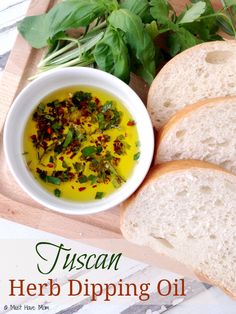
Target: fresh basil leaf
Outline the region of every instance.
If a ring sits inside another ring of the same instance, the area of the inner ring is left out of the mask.
[[[226,8],[228,8],[232,6],[236,6],[236,0],[222,0],[223,4]]]
[[[113,11],[109,18],[109,23],[114,27],[122,30],[125,34],[128,43],[131,49],[133,54],[138,62],[142,65],[143,69],[143,77],[147,83],[151,84],[152,81],[155,75],[155,49],[154,44],[151,38],[144,28],[143,24],[140,17],[126,9],[121,9],[116,11]]]
[[[181,24],[190,23],[196,20],[205,12],[206,8],[206,3],[203,1],[199,1],[195,3],[190,7],[191,8],[187,10],[184,15],[178,23]]]
[[[150,12],[151,12],[152,17],[156,20],[158,24],[163,25],[167,28],[176,31],[178,30],[178,26],[174,23],[174,21],[176,18],[176,13],[172,7],[170,5],[167,0],[151,0],[150,4],[151,6]]]
[[[150,15],[150,9],[149,2],[146,0],[123,0],[120,5],[120,8],[129,10],[131,12],[138,15],[143,21],[143,19],[146,20],[147,16]]]
[[[168,41],[169,52],[172,57],[181,52],[202,42],[201,40],[200,40],[192,34],[187,30],[183,28],[180,28],[178,32],[170,34]]]
[[[215,11],[210,1],[211,0],[203,0],[206,4],[206,9],[204,13],[202,15],[202,19],[191,23],[183,24],[184,29],[185,28],[192,33],[192,34],[197,36],[204,41],[218,40],[222,40],[222,39],[217,33],[219,29],[219,24],[217,20],[217,16],[208,17],[210,16],[208,15],[214,15]],[[192,3],[196,3],[200,1],[199,0],[191,0]],[[209,16],[205,19],[204,20],[204,16]]]
[[[169,17],[170,7],[167,0],[151,0],[150,4],[151,6],[150,12],[151,12],[152,17],[158,21],[159,23],[164,24],[169,21]]]
[[[37,48],[41,48],[47,45],[48,41],[58,34],[69,29],[78,27],[87,26],[98,17],[105,14],[108,7],[105,0],[85,0],[75,1],[69,0],[71,1],[64,1],[56,5],[47,13],[42,15],[36,16],[31,16],[24,18],[22,22],[18,23],[17,27],[22,36],[30,43],[32,47]]]
[[[22,21],[17,23],[17,26],[18,30],[23,37],[29,42],[32,47],[37,48],[41,48],[47,46],[47,41],[49,37],[49,21],[46,16],[46,14],[42,14],[44,15],[33,16],[29,16],[25,17]]]
[[[158,35],[158,27],[156,21],[152,21],[150,24],[146,24],[145,28],[148,33],[152,39],[155,39]]]
[[[127,48],[125,44],[120,31],[111,27],[108,27],[104,36],[103,39],[98,42],[95,48],[94,55],[95,60],[99,68],[102,70],[110,73],[127,82],[129,81],[130,70],[129,53]]]
[[[72,141],[74,133],[74,130],[73,129],[69,129],[64,142],[63,144],[63,148],[67,148],[70,144]]]
[[[98,0],[95,2],[100,2],[98,1],[102,2],[105,7],[107,12],[111,12],[118,9],[119,8],[119,4],[117,0]],[[79,0],[74,0],[77,1]]]
[[[150,11],[153,18],[160,24],[162,24],[166,25],[167,24],[171,21],[170,16],[171,11],[173,11],[172,7],[170,5],[167,0],[151,0],[150,3],[151,8]]]

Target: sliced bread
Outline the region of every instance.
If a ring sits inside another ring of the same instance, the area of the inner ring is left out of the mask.
[[[157,139],[157,147],[155,157],[155,163],[161,163],[173,160],[186,159],[198,159],[203,160],[217,164],[236,174],[236,97],[226,97],[203,101],[185,108],[175,114],[159,132]]]
[[[205,278],[213,284],[217,285],[226,290],[231,296],[236,297],[236,182],[236,176],[215,165],[204,162],[193,161],[175,161],[154,167],[139,190],[125,203],[121,221],[121,230],[126,239],[136,244],[149,246],[158,252],[166,255],[183,263]]]
[[[193,104],[200,100],[230,95],[236,95],[236,41],[215,41],[201,44],[182,52],[165,65],[159,73],[151,85],[148,97],[148,110],[154,126],[157,130],[161,127],[179,110],[188,105]]]

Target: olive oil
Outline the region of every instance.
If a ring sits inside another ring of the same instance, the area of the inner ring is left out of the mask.
[[[73,86],[56,91],[44,98],[30,117],[26,125],[23,142],[23,153],[28,167],[34,177],[46,190],[54,195],[68,200],[85,202],[100,199],[108,196],[122,186],[130,177],[138,160],[140,152],[137,128],[135,121],[119,99],[102,90],[83,86]]]

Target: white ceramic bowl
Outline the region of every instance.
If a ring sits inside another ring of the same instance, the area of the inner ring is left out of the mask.
[[[12,173],[21,187],[34,199],[46,207],[62,213],[78,215],[96,213],[114,207],[129,197],[138,187],[145,177],[148,171],[153,157],[154,145],[154,137],[152,124],[146,109],[143,103],[133,90],[126,84],[114,76],[99,70],[88,68],[66,68],[47,72],[27,86],[18,96],[15,100],[8,114],[5,125],[4,132],[4,148],[6,159]],[[105,90],[121,100],[123,104],[129,111],[136,122],[141,145],[140,147],[141,155],[132,175],[122,187],[112,194],[104,199],[86,203],[63,200],[62,198],[57,198],[45,190],[33,177],[26,167],[25,161],[22,155],[23,149],[23,135],[27,120],[39,103],[45,96],[58,89],[77,85],[82,85],[94,87]]]

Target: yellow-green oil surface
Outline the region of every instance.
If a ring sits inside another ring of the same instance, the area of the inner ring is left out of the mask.
[[[97,183],[85,182],[83,183],[79,182],[77,177],[68,182],[62,182],[58,185],[43,181],[39,176],[37,172],[37,168],[45,170],[49,173],[53,171],[64,171],[62,163],[58,158],[62,157],[67,166],[73,168],[73,163],[81,161],[81,151],[84,147],[92,145],[100,135],[106,134],[110,136],[110,140],[104,148],[102,154],[109,152],[120,159],[116,169],[119,174],[126,182],[131,175],[136,165],[139,153],[139,142],[137,128],[136,124],[130,126],[130,121],[134,121],[131,115],[121,102],[121,101],[112,95],[102,90],[83,86],[72,86],[54,92],[42,99],[41,103],[45,105],[55,100],[63,101],[77,91],[80,91],[92,93],[92,96],[98,98],[102,105],[111,100],[115,107],[121,114],[121,121],[118,128],[114,128],[109,130],[93,132],[97,129],[94,124],[84,125],[84,129],[89,135],[87,140],[83,143],[81,148],[72,160],[69,156],[62,153],[57,156],[57,162],[53,164],[53,168],[48,167],[53,152],[46,153],[40,161],[39,158],[39,151],[34,145],[31,138],[33,134],[37,134],[36,122],[33,119],[33,112],[26,125],[24,134],[23,145],[23,152],[26,162],[28,168],[39,184],[43,186],[50,193],[55,194],[55,189],[60,189],[60,197],[69,200],[86,202],[95,200],[97,192],[101,192],[105,198],[119,188],[112,182],[103,182]],[[115,139],[121,135],[124,136],[128,146],[125,153],[119,156],[115,153],[113,144]],[[88,176],[94,174],[86,163],[84,173]],[[79,117],[74,116],[75,120]]]

